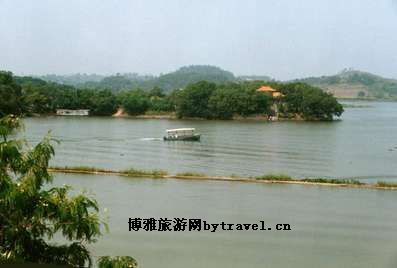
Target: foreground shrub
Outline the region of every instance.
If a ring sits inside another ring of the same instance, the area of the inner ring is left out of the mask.
[[[0,119],[0,262],[23,262],[68,265],[76,267],[92,266],[92,260],[87,245],[96,241],[101,235],[102,228],[107,228],[106,224],[101,220],[98,214],[99,209],[96,200],[83,194],[69,195],[70,186],[50,188],[48,185],[52,182],[53,178],[48,172],[48,165],[51,158],[54,154],[51,137],[47,136],[33,148],[25,148],[26,142],[22,140],[8,139],[20,125],[19,119],[12,117],[5,117]],[[56,233],[62,235],[69,244],[61,245],[50,243],[51,239]]]
[[[137,268],[138,266],[137,262],[134,258],[126,256],[119,256],[111,258],[112,257],[105,256],[104,257],[100,257],[98,260],[98,267],[101,268]]]

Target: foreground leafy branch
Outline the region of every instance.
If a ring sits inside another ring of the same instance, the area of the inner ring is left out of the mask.
[[[98,266],[101,268],[134,268],[138,265],[135,259],[131,257],[125,256],[118,256],[113,258],[106,256],[102,257],[100,257],[98,261]]]
[[[92,266],[92,259],[86,245],[94,242],[101,235],[101,231],[107,225],[100,218],[98,214],[98,205],[95,200],[83,194],[69,195],[70,186],[56,187],[48,189],[47,185],[53,181],[51,174],[47,172],[49,161],[55,152],[52,144],[53,140],[47,135],[39,144],[30,149],[26,149],[25,142],[21,140],[8,139],[10,135],[20,127],[20,122],[18,118],[10,116],[0,119],[0,261],[11,261],[39,263],[64,264],[78,267],[87,266]],[[71,243],[65,245],[57,245],[49,242],[57,232],[61,234]]]

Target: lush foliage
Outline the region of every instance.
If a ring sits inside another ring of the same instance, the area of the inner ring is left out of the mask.
[[[22,87],[22,93],[23,97],[21,103],[22,109],[26,114],[37,113],[53,113],[57,109],[89,109],[91,115],[112,115],[117,109],[118,103],[115,95],[110,90],[99,90],[77,89],[71,86],[49,83],[39,79],[28,77],[19,77],[14,80]]]
[[[270,112],[271,97],[269,95],[256,91],[257,88],[248,83],[229,83],[216,85],[215,83],[211,83],[204,81],[188,85],[185,89],[179,92],[177,100],[176,110],[179,117],[195,117],[211,119],[230,119],[234,116],[247,116],[255,114],[269,114]]]
[[[138,267],[138,265],[135,259],[131,257],[125,256],[119,256],[111,258],[111,257],[106,256],[104,257],[100,257],[98,261],[98,267],[101,268],[134,268]]]
[[[49,137],[47,137],[32,149],[23,151],[23,141],[15,140],[8,140],[8,136],[20,125],[18,119],[11,117],[6,117],[0,120],[0,134],[2,138],[0,146],[0,258],[39,263],[48,263],[67,264],[75,266],[82,266],[86,263],[92,264],[86,244],[94,242],[101,233],[100,228],[101,222],[97,214],[98,208],[96,201],[82,194],[72,196],[68,196],[69,186],[46,189],[45,185],[53,180],[47,169],[50,158],[55,154]],[[57,246],[47,242],[58,231],[68,240],[72,242],[68,245]]]
[[[22,91],[20,86],[13,80],[12,73],[8,72],[0,71],[0,117],[9,114],[20,114],[22,110],[21,105]]]
[[[179,117],[192,117],[207,118],[211,118],[211,113],[209,109],[209,102],[210,98],[216,89],[216,85],[217,84],[205,81],[201,81],[193,84],[189,84],[185,89],[179,92],[177,102],[177,113]]]
[[[57,109],[89,109],[91,115],[112,115],[117,109],[118,105],[116,97],[110,90],[102,90],[76,89],[70,86],[61,85],[53,83],[47,83],[41,80],[25,77],[16,79],[21,85],[23,89],[22,110],[26,113],[53,113]]]
[[[273,82],[267,83],[259,81],[236,83],[215,84],[202,81],[197,83],[191,84],[178,93],[176,109],[178,117],[195,117],[213,119],[230,119],[236,116],[241,116],[246,117],[252,115],[275,115],[277,112],[278,117],[294,118],[298,117],[308,120],[333,120],[333,116],[340,116],[343,112],[343,108],[334,97],[318,88],[302,83],[295,83],[285,84]],[[283,93],[283,96],[279,98],[272,98],[269,94],[256,91],[263,84],[267,84]]]
[[[270,114],[271,97],[267,94],[255,91],[258,89],[247,86],[248,84],[229,83],[221,85],[215,90],[210,98],[208,107],[212,118],[223,119],[231,119],[234,115],[247,116],[255,114]]]
[[[1,105],[0,112],[4,110],[4,114],[8,114],[15,113],[19,110],[27,114],[38,114],[53,113],[58,109],[89,109],[91,115],[113,115],[117,110],[117,108],[121,106],[132,115],[141,114],[148,110],[159,111],[174,111],[174,103],[171,99],[173,95],[171,94],[166,96],[160,88],[155,87],[148,92],[141,90],[137,90],[123,91],[116,94],[109,90],[105,89],[100,90],[96,89],[77,89],[71,86],[64,85],[53,83],[49,83],[36,78],[26,77],[19,77],[13,78],[11,73],[6,73],[9,81],[13,81],[11,85],[15,87],[14,102],[4,96],[4,100],[8,100],[7,104]],[[7,85],[0,83],[0,87],[6,88]],[[12,92],[7,88],[7,92]]]
[[[122,106],[129,114],[134,115],[142,114],[146,112],[148,110],[149,106],[149,99],[147,94],[141,90],[133,90],[135,91],[130,91],[122,92],[119,96],[119,101]]]
[[[340,116],[344,110],[342,105],[330,94],[325,92],[318,88],[302,83],[291,83],[279,87],[284,96],[280,108],[282,114],[287,117],[293,117],[297,115],[301,116],[304,120],[332,120],[334,116]]]
[[[52,141],[48,135],[42,141],[32,148],[26,148],[25,141],[9,139],[10,135],[17,130],[20,124],[17,118],[10,116],[0,118],[0,261],[63,264],[79,267],[91,265],[92,261],[86,245],[96,241],[96,237],[100,237],[103,224],[98,215],[98,206],[96,201],[83,193],[70,195],[68,186],[49,188],[48,184],[52,182],[52,176],[47,172],[49,161],[54,154]],[[61,234],[70,244],[60,245],[49,243],[55,234]]]

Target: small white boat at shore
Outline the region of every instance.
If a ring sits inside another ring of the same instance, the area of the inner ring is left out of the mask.
[[[163,140],[166,141],[179,141],[177,140],[184,141],[200,141],[200,134],[196,134],[195,132],[195,128],[179,128],[177,129],[170,129],[166,130],[166,136],[163,137]]]
[[[56,111],[56,115],[61,116],[89,116],[89,114],[90,110],[86,109],[79,109],[75,110],[69,109],[57,109]]]

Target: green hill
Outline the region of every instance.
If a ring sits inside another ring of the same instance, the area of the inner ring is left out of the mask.
[[[142,76],[135,74],[121,74],[105,77],[98,81],[86,81],[82,83],[75,83],[75,81],[69,83],[81,88],[95,88],[110,89],[114,91],[126,90],[139,88],[146,90],[152,89],[154,87],[159,87],[166,91],[170,91],[174,89],[186,87],[185,86],[190,83],[194,83],[203,80],[218,83],[237,80],[232,73],[215,66],[205,65],[192,65],[179,68],[178,70],[158,76]],[[66,79],[62,79],[58,76],[56,81],[53,80],[51,76],[40,77],[45,80],[54,82],[67,81]]]
[[[380,99],[397,99],[397,80],[393,79],[383,78],[383,77],[366,72],[349,69],[346,69],[335,75],[318,77],[312,77],[296,80],[297,81],[307,83],[311,85],[319,87],[326,91],[333,93],[336,97],[343,98],[357,98]]]
[[[206,65],[191,65],[193,66],[182,67],[176,71],[160,76],[154,81],[152,86],[156,86],[162,88],[166,90],[170,90],[178,88],[183,88],[188,84],[197,82],[205,80],[211,82],[219,83],[236,80],[233,73],[224,70],[218,67]]]

